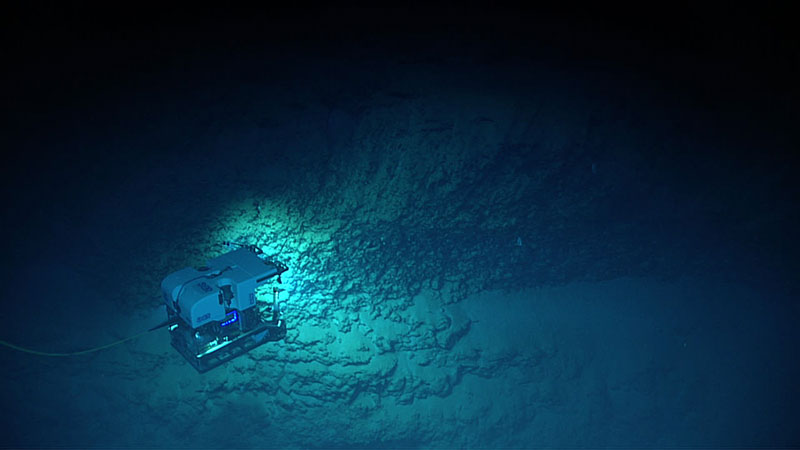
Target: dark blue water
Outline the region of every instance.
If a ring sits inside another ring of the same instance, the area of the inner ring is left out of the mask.
[[[3,447],[134,448],[447,448],[800,446],[798,394],[798,224],[797,45],[781,11],[731,11],[720,21],[713,8],[661,12],[657,21],[613,10],[552,11],[436,7],[279,9],[269,12],[116,11],[70,6],[15,11],[4,33],[10,67],[3,76],[3,306],[2,359]],[[45,356],[94,349],[135,335],[165,319],[159,284],[166,275],[225,253],[225,239],[254,243],[290,267],[282,282],[288,336],[200,375],[171,347],[164,328],[82,356]]]

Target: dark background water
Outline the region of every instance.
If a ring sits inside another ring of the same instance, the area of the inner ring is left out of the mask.
[[[490,425],[442,421],[437,432],[393,432],[377,416],[364,415],[374,434],[325,433],[319,441],[258,436],[237,446],[342,446],[733,445],[797,445],[797,395],[789,384],[795,375],[798,253],[798,42],[789,13],[764,6],[753,10],[724,5],[612,6],[533,10],[465,5],[338,6],[227,10],[80,4],[9,9],[3,20],[3,220],[4,340],[39,349],[67,351],[110,341],[151,325],[143,318],[159,305],[158,283],[167,273],[216,255],[220,239],[254,239],[291,260],[295,289],[309,308],[297,313],[305,323],[340,321],[343,334],[358,321],[345,316],[397,299],[408,307],[424,289],[434,289],[446,305],[479,293],[607,282],[626,277],[672,282],[701,279],[677,302],[688,311],[654,323],[667,329],[686,329],[742,352],[732,359],[696,354],[689,372],[704,381],[687,386],[671,377],[687,361],[664,351],[665,373],[644,371],[649,417],[615,418],[608,411],[640,411],[601,397],[586,399],[586,408],[605,418],[565,415],[546,421],[548,432],[526,434],[535,414],[514,415],[519,406],[494,406],[514,422],[505,441],[487,432],[459,440],[463,429],[492,429]],[[210,433],[184,439],[175,429],[190,426],[190,417],[174,418],[164,442],[154,438],[158,418],[175,406],[160,381],[134,383],[144,372],[165,372],[178,354],[132,348],[135,358],[116,353],[106,359],[46,360],[3,350],[5,423],[12,426],[0,443],[10,446],[225,446]],[[339,404],[326,396],[317,404],[283,408],[286,416],[325,414]],[[214,379],[188,403],[207,416],[219,413],[199,399],[209,391],[225,397],[224,382]],[[581,406],[581,398],[530,394],[548,407]],[[548,376],[520,375],[524,383],[562,383],[565,371],[553,370]],[[395,394],[367,381],[355,387],[386,401]],[[289,425],[287,435],[315,434],[314,419]],[[663,307],[661,293],[637,306],[651,314]],[[750,404],[759,417],[714,412]],[[81,422],[94,413],[109,415],[101,430]],[[288,343],[287,352],[305,346],[312,360],[328,358],[300,341]],[[245,375],[234,380],[250,392],[264,388]],[[494,378],[462,361],[460,366],[494,380],[514,379],[503,371]],[[561,354],[583,355],[582,343],[560,348]],[[460,375],[448,378],[442,399],[462,381]],[[591,379],[604,385],[614,378],[612,368]],[[577,367],[607,367],[577,355]],[[404,388],[397,398],[420,398],[419,390]],[[751,293],[727,304],[725,295],[738,290]],[[290,360],[281,367],[290,374],[305,371]],[[75,384],[89,374],[94,378],[95,389]],[[573,318],[597,313],[588,306],[576,309]],[[657,403],[658,395],[682,398],[679,403]],[[588,423],[585,434],[560,431]],[[675,426],[676,415],[687,415],[690,425]],[[622,350],[595,359],[624,359]],[[119,327],[119,315],[135,318]],[[513,357],[499,366],[517,367]],[[317,301],[329,292],[336,301]],[[434,358],[447,358],[448,345]]]

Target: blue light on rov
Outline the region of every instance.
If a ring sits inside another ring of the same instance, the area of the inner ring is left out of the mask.
[[[226,317],[232,315],[233,315],[233,317],[225,321],[220,324],[221,327],[224,327],[236,322],[239,318],[238,311],[234,310],[226,314]]]

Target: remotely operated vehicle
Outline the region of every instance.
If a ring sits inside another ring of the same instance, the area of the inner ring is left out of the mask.
[[[198,372],[203,373],[243,354],[265,343],[283,339],[287,332],[278,300],[281,274],[289,269],[281,262],[266,257],[261,249],[255,246],[229,242],[224,242],[227,246],[235,249],[210,260],[203,267],[182,269],[167,276],[160,284],[167,311],[167,324],[173,346]],[[267,300],[257,298],[256,289],[272,284],[272,298]]]

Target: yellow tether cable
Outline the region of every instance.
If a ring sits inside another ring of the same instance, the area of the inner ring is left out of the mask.
[[[91,353],[112,347],[134,339],[153,330],[147,330],[137,334],[109,344],[81,351],[65,353],[42,352],[18,346],[14,344],[1,340],[0,339],[0,344],[9,348],[26,353],[36,355],[54,357],[74,356]]]

